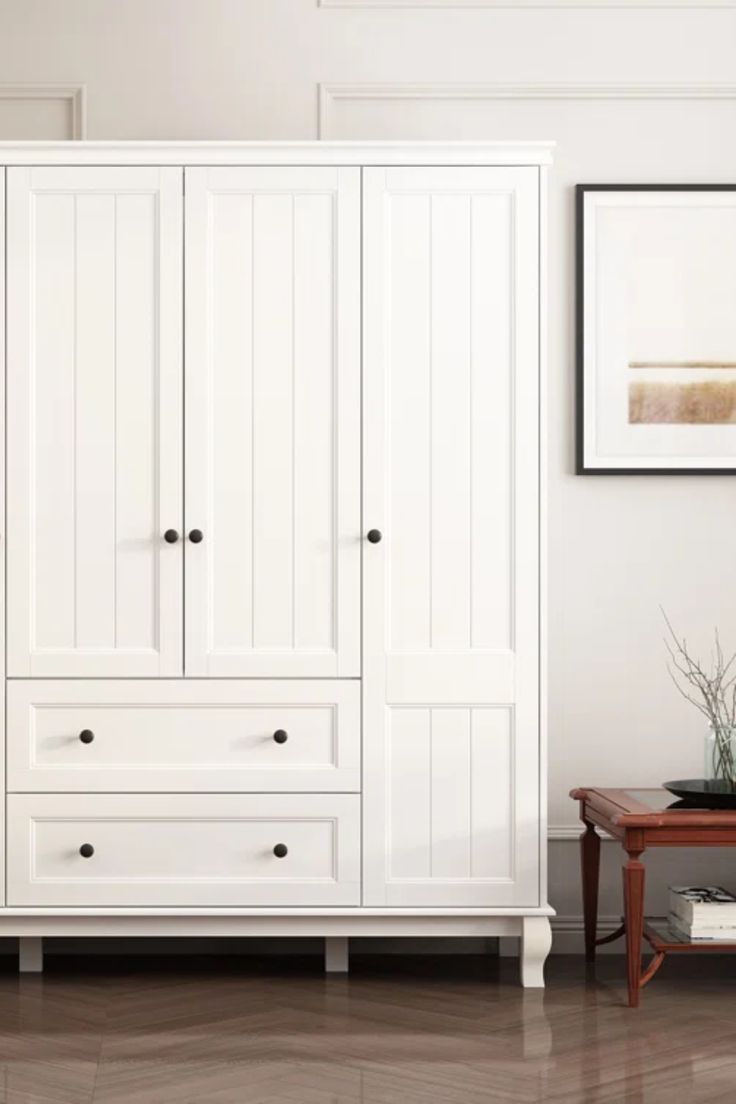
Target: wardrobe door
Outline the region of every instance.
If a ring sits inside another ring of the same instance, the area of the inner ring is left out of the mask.
[[[186,172],[186,674],[222,676],[355,676],[359,675],[360,545],[360,169],[326,167],[189,168]]]
[[[367,540],[363,556],[365,905],[530,906],[539,902],[539,260],[538,170],[531,168],[441,168],[368,168],[364,174],[364,527],[381,531],[381,541]]]
[[[10,676],[152,676],[182,673],[182,544],[165,540],[166,530],[180,531],[182,522],[182,302],[182,172],[175,168],[111,167],[44,167],[8,169],[7,231],[8,319],[8,667]]]

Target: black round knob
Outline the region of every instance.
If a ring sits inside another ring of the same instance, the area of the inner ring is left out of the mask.
[[[84,744],[91,744],[94,739],[94,735],[93,731],[88,729],[83,729],[79,734],[79,740]]]
[[[374,529],[370,529],[367,534],[367,540],[371,543],[375,544],[379,543],[382,539],[382,534],[380,530]]]
[[[179,533],[174,529],[167,529],[164,534],[164,539],[167,543],[172,544],[177,542],[179,538]]]
[[[283,744],[287,742],[288,738],[288,733],[282,729],[278,729],[273,733],[273,737],[274,741],[278,744]]]
[[[192,529],[189,533],[189,539],[192,543],[199,544],[203,539],[203,534],[201,530],[197,529]]]
[[[90,843],[85,843],[80,846],[79,850],[79,854],[84,858],[91,858],[94,854],[94,848]]]
[[[282,858],[286,856],[288,852],[288,849],[286,845],[282,843],[279,843],[274,846],[273,850],[273,854],[278,858]]]

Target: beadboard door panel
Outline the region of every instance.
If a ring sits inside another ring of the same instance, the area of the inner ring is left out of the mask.
[[[7,212],[8,330],[8,672],[15,676],[152,676],[182,673],[182,548],[163,541],[163,531],[182,525],[182,172],[177,168],[95,167],[9,168]]]
[[[186,674],[217,676],[354,676],[359,674],[360,572],[360,170],[353,167],[189,168],[186,173],[186,526],[201,529],[205,539],[186,548]]]
[[[8,682],[8,790],[18,792],[166,792],[256,792],[358,791],[360,787],[360,686],[358,680],[24,680]]]
[[[111,906],[356,905],[360,903],[360,798],[355,795],[194,795],[26,794],[9,796],[8,903],[12,906]],[[281,855],[273,850],[280,844],[287,848]]]
[[[535,905],[539,896],[539,443],[539,176],[534,168],[367,168],[364,173],[364,526],[383,530],[383,540],[364,549],[364,700],[365,876],[367,905]]]

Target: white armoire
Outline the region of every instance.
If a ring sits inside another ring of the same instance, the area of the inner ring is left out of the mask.
[[[314,935],[326,938],[326,968],[346,969],[349,936],[499,936],[520,938],[523,983],[540,986],[550,931],[546,887],[542,398],[546,144],[32,143],[0,146],[4,271],[5,431],[1,550],[5,560],[5,818],[0,934],[20,937],[21,969],[41,969],[44,935]]]

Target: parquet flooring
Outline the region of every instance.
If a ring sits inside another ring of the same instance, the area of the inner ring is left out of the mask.
[[[324,976],[318,959],[178,958],[49,958],[44,975],[16,975],[12,958],[0,965],[0,1104],[376,1104],[681,1104],[734,1104],[736,1094],[736,956],[667,962],[645,994],[640,1010],[626,1009],[623,960],[613,955],[601,959],[592,978],[580,958],[551,958],[545,993],[518,989],[514,960],[492,958],[353,958],[350,976]]]

